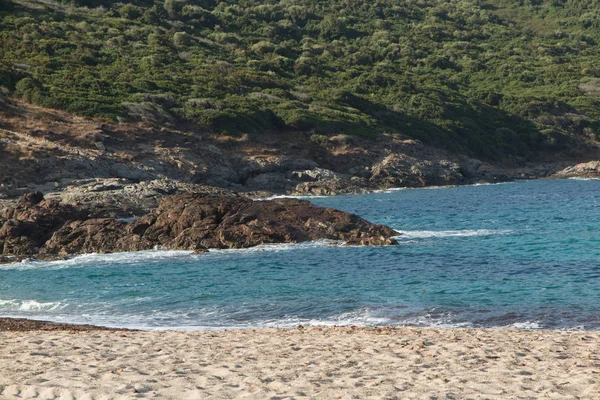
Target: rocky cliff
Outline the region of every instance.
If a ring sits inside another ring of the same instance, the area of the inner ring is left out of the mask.
[[[502,181],[511,179],[544,177],[573,164],[573,160],[552,158],[546,165],[541,159],[529,164],[521,159],[510,159],[494,164],[428,146],[399,134],[391,135],[379,134],[367,140],[342,134],[326,136],[307,132],[274,132],[257,135],[226,136],[209,132],[199,132],[185,126],[154,126],[150,124],[112,123],[77,117],[64,112],[46,109],[10,100],[0,109],[0,200],[15,199],[22,194],[36,190],[59,193],[62,197],[84,190],[87,197],[98,197],[101,192],[124,190],[120,201],[127,203],[142,203],[142,207],[158,205],[153,199],[163,195],[195,190],[194,186],[212,186],[239,192],[258,192],[327,195],[339,193],[354,193],[393,187],[416,187]],[[142,187],[147,182],[155,182],[149,187]]]

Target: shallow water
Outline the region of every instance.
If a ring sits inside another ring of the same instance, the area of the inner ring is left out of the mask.
[[[399,247],[338,247],[326,242],[272,246],[243,250],[219,251],[196,255],[186,252],[149,252],[83,256],[64,262],[11,264],[0,266],[0,315],[150,329],[161,328],[189,329],[238,328],[305,324],[407,325],[461,327],[503,327],[600,330],[600,249],[599,242],[600,180],[538,180],[503,184],[446,188],[397,190],[372,194],[312,198],[315,204],[351,211],[371,221],[386,224],[400,231]]]

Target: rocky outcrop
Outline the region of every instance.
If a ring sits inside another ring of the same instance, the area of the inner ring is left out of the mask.
[[[446,185],[455,185],[461,183],[464,179],[461,168],[457,163],[446,160],[419,160],[405,154],[399,154],[395,153],[386,157],[382,160],[372,166],[372,175],[371,180],[381,186],[386,187],[396,186],[397,187],[421,187],[433,185],[439,186]]]
[[[45,200],[40,192],[22,195],[16,205],[0,212],[0,255],[33,255],[39,253],[41,248],[54,232],[59,229],[68,221],[85,219],[88,215],[88,211],[69,205],[62,204],[54,200]]]
[[[146,214],[158,208],[161,198],[168,195],[193,192],[214,193],[228,193],[223,189],[197,184],[192,184],[174,180],[164,179],[136,182],[121,178],[95,179],[72,182],[65,191],[49,193],[46,198],[56,199],[62,203],[75,204],[85,204],[87,208],[91,210],[91,217],[98,218],[123,218],[138,217]]]
[[[573,163],[562,165],[553,156],[548,165],[534,164],[528,165],[522,159],[506,160],[506,164],[485,162],[429,146],[419,141],[398,135],[378,134],[366,139],[341,134],[329,137],[308,132],[267,132],[256,135],[231,136],[171,126],[159,127],[125,123],[113,124],[83,119],[55,110],[43,110],[47,118],[39,119],[40,110],[24,103],[14,103],[13,108],[0,110],[0,207],[15,200],[22,194],[38,190],[46,193],[53,192],[64,201],[92,204],[95,216],[115,216],[140,215],[154,209],[163,195],[200,190],[204,191],[207,185],[232,191],[265,194],[279,193],[311,195],[327,195],[345,193],[358,193],[392,187],[418,187],[434,185],[452,185],[545,177]],[[113,210],[124,210],[123,215]]]
[[[156,210],[134,221],[128,222],[111,218],[95,218],[88,210],[50,200],[45,200],[41,194],[24,195],[14,207],[6,209],[0,215],[2,226],[0,233],[0,256],[15,256],[45,254],[67,255],[94,252],[100,253],[145,250],[156,248],[204,251],[210,248],[243,248],[272,243],[292,243],[323,239],[339,240],[351,245],[397,245],[392,236],[398,235],[391,228],[370,223],[355,215],[330,208],[317,207],[306,201],[294,199],[281,199],[262,201],[255,201],[245,196],[224,192],[220,193],[200,193],[165,196]]]
[[[552,177],[557,178],[570,178],[574,177],[585,178],[600,178],[600,161],[589,161],[591,162],[577,164],[566,168],[552,175]]]

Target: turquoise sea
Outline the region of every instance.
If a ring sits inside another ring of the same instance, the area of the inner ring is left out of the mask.
[[[216,251],[200,255],[183,252],[162,251],[82,256],[63,262],[28,262],[0,266],[0,316],[22,317],[67,322],[150,329],[208,329],[323,324],[334,325],[404,325],[458,327],[502,327],[600,330],[600,180],[537,180],[502,184],[443,188],[393,190],[374,194],[311,198],[313,203],[353,212],[371,221],[386,224],[399,231],[400,247],[346,247],[324,242],[268,246],[245,250]]]

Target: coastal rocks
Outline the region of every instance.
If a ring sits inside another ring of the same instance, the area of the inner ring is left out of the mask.
[[[272,243],[291,243],[326,239],[343,241],[351,245],[394,245],[398,243],[392,238],[398,234],[388,227],[369,223],[356,215],[329,208],[317,207],[306,201],[294,199],[281,199],[262,201],[254,201],[244,196],[224,192],[220,193],[199,193],[165,196],[156,210],[136,220],[128,222],[111,218],[92,218],[87,210],[45,199],[39,200],[39,194],[24,196],[15,207],[4,210],[0,216],[2,224],[0,232],[0,255],[13,256],[44,254],[67,255],[94,252],[100,253],[145,250],[156,248],[203,251],[209,248],[243,248]]]
[[[276,172],[266,172],[268,173],[263,173],[248,179],[245,186],[251,190],[262,190],[277,191],[281,191],[287,188],[290,184],[290,179],[288,179],[284,173]]]
[[[294,199],[281,199],[262,201],[254,201],[244,196],[231,194],[224,195],[204,194],[185,194],[164,198],[159,208],[154,212],[131,223],[127,228],[131,233],[138,232],[141,241],[145,241],[165,247],[195,250],[206,248],[245,248],[268,243],[291,243],[323,239],[341,240],[358,244],[389,245],[394,243],[392,236],[397,235],[394,231],[384,226],[371,224],[355,215],[332,209],[315,206],[306,201]]]
[[[317,164],[313,161],[301,158],[288,156],[261,156],[259,157],[252,157],[246,160],[237,159],[237,162],[239,166],[240,174],[244,183],[244,188],[250,190],[263,190],[282,191],[297,184],[299,180],[292,176],[292,171],[303,170],[311,170],[317,167]]]
[[[457,163],[446,160],[438,160],[434,161],[426,160],[419,160],[405,154],[394,153],[387,156],[377,163],[373,165],[372,172],[371,181],[385,187],[399,186],[406,187],[421,187],[431,185],[454,185],[460,183],[464,178],[461,172],[461,167]]]
[[[137,250],[133,246],[130,248],[122,243],[123,234],[127,224],[121,221],[107,218],[95,218],[82,221],[70,221],[66,223],[52,235],[46,243],[41,247],[40,252],[44,254],[59,254],[64,255],[68,254],[89,253],[100,253],[133,250]]]
[[[294,194],[309,195],[334,195],[340,193],[361,192],[366,185],[366,180],[352,177],[349,175],[338,173],[327,169],[319,168],[314,168],[309,170],[292,171],[288,176],[296,182],[301,181],[290,192]]]
[[[144,215],[157,208],[161,198],[167,195],[190,192],[222,193],[227,190],[207,186],[166,179],[160,179],[138,182],[120,178],[113,178],[103,179],[91,179],[67,182],[67,191],[46,194],[46,198],[58,200],[62,203],[73,204],[85,204],[90,210],[90,218],[101,218],[105,217],[116,218],[126,218]]]
[[[325,196],[346,193],[364,193],[376,189],[365,179],[357,177],[346,178],[342,179],[322,180],[301,183],[297,184],[294,189],[289,191],[291,194],[298,195],[308,195]]]
[[[600,161],[589,161],[591,162],[577,164],[566,168],[562,170],[555,173],[552,177],[557,178],[569,178],[573,177],[586,178],[600,178]]]
[[[312,168],[314,169],[300,170],[301,171],[296,170],[289,173],[291,179],[299,181],[311,182],[318,181],[332,181],[334,180],[339,181],[348,180],[350,177],[346,175],[342,174],[329,170],[321,168]]]
[[[44,199],[41,193],[37,192],[23,195],[15,205],[0,212],[0,254],[7,255],[33,255],[39,253],[40,249],[53,232],[60,228],[69,220],[82,220],[88,218],[88,211],[69,205],[62,204],[56,201]]]

